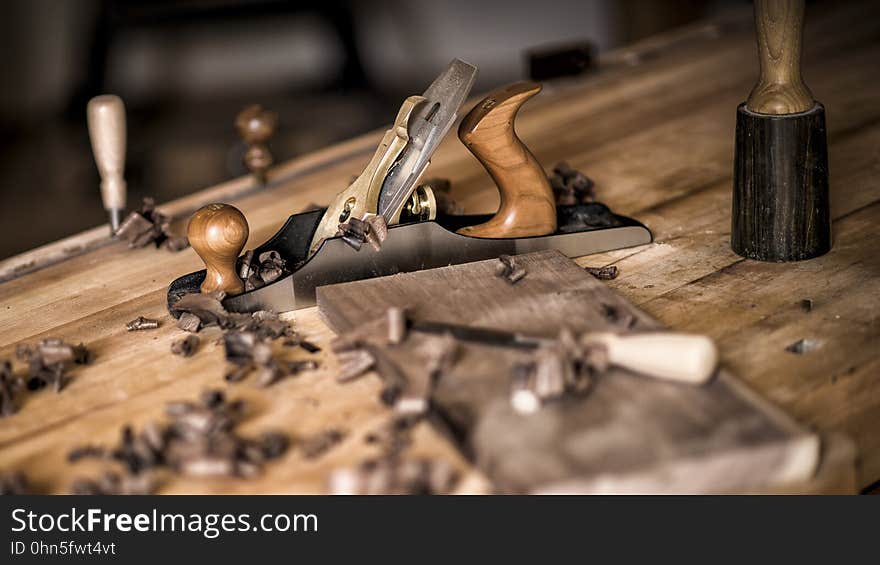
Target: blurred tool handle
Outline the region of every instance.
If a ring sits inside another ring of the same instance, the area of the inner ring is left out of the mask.
[[[815,105],[813,96],[803,81],[801,73],[801,58],[804,17],[804,0],[755,0],[755,18],[760,70],[760,76],[747,101],[747,109],[757,113],[780,115],[799,113],[810,109]]]
[[[244,284],[237,274],[236,265],[237,259],[247,240],[249,233],[248,223],[242,212],[233,206],[220,203],[213,203],[200,208],[191,216],[187,229],[187,234],[190,244],[206,265],[206,277],[200,288],[203,293],[212,293],[221,291],[229,295],[236,295],[244,292]]]
[[[501,199],[500,207],[495,216],[485,223],[460,229],[459,233],[472,237],[499,238],[536,236],[551,234],[557,229],[555,200],[545,172],[531,152],[516,135],[514,121],[521,106],[542,89],[541,85],[533,82],[519,82],[493,92],[473,108],[464,118],[459,129],[459,138],[484,166],[497,185]]]
[[[667,332],[621,335],[608,333],[590,334],[583,339],[587,342],[598,342],[606,347],[610,363],[634,372],[660,379],[691,384],[702,384],[708,381],[714,373],[718,362],[717,348],[712,340],[705,336]]]
[[[126,125],[125,108],[122,99],[114,95],[103,95],[91,99],[87,106],[87,117],[89,133],[94,156],[101,178],[101,192],[104,208],[111,212],[111,222],[114,232],[118,225],[119,216],[126,206],[126,183],[124,179],[126,144]]]
[[[278,114],[266,109],[256,103],[245,108],[236,117],[235,126],[239,135],[248,147],[243,159],[245,166],[253,175],[258,184],[262,185],[266,184],[266,172],[273,163],[273,157],[268,146],[269,140],[275,135],[278,125]]]

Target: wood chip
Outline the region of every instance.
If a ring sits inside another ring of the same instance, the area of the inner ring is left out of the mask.
[[[197,335],[189,335],[181,339],[175,340],[171,345],[171,353],[184,357],[189,357],[195,354],[198,348],[200,341]]]
[[[254,349],[259,341],[253,332],[234,331],[225,333],[223,337],[223,341],[225,353],[225,359],[230,363],[241,366],[249,364],[254,361]]]
[[[568,374],[572,369],[565,355],[555,347],[541,347],[536,353],[534,380],[534,391],[542,402],[560,397],[565,391],[565,385],[569,378]]]
[[[95,458],[102,459],[108,457],[108,452],[104,447],[89,445],[81,446],[74,449],[69,452],[67,458],[70,463],[74,463],[87,458]]]
[[[178,318],[177,325],[181,330],[192,333],[196,333],[200,331],[202,323],[199,317],[189,312],[185,312]]]
[[[239,260],[239,267],[238,271],[239,277],[243,280],[247,280],[254,270],[252,265],[254,261],[254,250],[248,250]]]
[[[338,429],[327,429],[303,441],[301,445],[303,456],[307,459],[314,459],[323,455],[343,440],[346,434]]]
[[[0,472],[0,495],[24,495],[33,494],[30,490],[28,481],[25,475],[20,472]]]
[[[365,234],[365,240],[375,251],[379,251],[388,234],[388,227],[385,219],[383,215],[376,215],[370,214],[365,216],[364,220],[368,227]]]
[[[46,338],[34,346],[19,344],[16,349],[16,356],[28,364],[28,376],[25,384],[28,390],[37,390],[51,384],[57,393],[62,390],[69,380],[66,373],[72,364],[86,364],[91,362],[92,356],[88,349],[81,343],[75,346],[66,343],[62,340],[57,338]]]
[[[580,203],[592,202],[595,200],[594,183],[591,179],[565,162],[560,162],[554,168],[548,179],[553,190],[558,205],[574,205]]]
[[[22,379],[14,373],[12,365],[7,359],[0,363],[0,417],[9,416],[17,412],[18,407],[17,402],[17,396],[24,388],[24,383]]]
[[[396,345],[401,343],[406,339],[407,331],[407,321],[404,309],[396,307],[391,307],[386,311],[387,325],[388,330],[387,335],[387,340],[389,344]]]
[[[309,353],[316,353],[321,351],[320,347],[311,342],[298,337],[294,337],[296,338],[291,338],[284,341],[282,345],[289,347],[297,347],[301,348]]]
[[[155,319],[150,319],[140,316],[139,317],[127,323],[126,326],[127,331],[134,331],[155,329],[159,327],[159,321]]]
[[[634,328],[637,323],[637,319],[627,310],[622,310],[617,305],[613,305],[599,302],[599,307],[604,318],[609,322],[613,324],[622,330],[628,330]]]
[[[130,248],[141,248],[153,243],[157,248],[161,247],[171,251],[179,251],[189,246],[187,237],[174,234],[170,228],[170,219],[155,209],[153,198],[144,198],[140,207],[137,211],[131,212],[122,222],[115,236],[122,240],[128,241]]]
[[[599,280],[612,280],[617,278],[619,274],[619,270],[617,266],[613,265],[602,267],[583,267],[587,272]]]
[[[799,355],[806,354],[818,349],[822,346],[822,340],[803,338],[805,339],[800,339],[785,347],[785,351]]]
[[[245,281],[245,291],[251,291],[264,286],[277,280],[286,275],[288,271],[286,262],[277,251],[272,250],[261,252],[259,256],[255,256],[255,251],[249,249],[239,261],[238,272],[240,278]]]
[[[360,349],[337,353],[337,358],[339,362],[339,372],[336,378],[337,381],[342,383],[351,381],[365,374],[373,368],[375,364],[375,358],[368,352]]]
[[[412,431],[417,422],[421,421],[421,418],[395,416],[376,429],[365,435],[364,439],[365,443],[378,447],[383,458],[387,458],[398,457],[407,448],[412,444]]]
[[[496,269],[496,276],[503,278],[505,280],[510,284],[515,284],[521,280],[526,276],[527,272],[522,266],[518,265],[515,259],[508,255],[502,255],[498,257],[499,263]]]
[[[191,293],[182,296],[176,303],[171,306],[172,311],[184,313],[188,313],[198,318],[200,322],[199,328],[203,327],[215,325],[222,327],[226,326],[228,318],[228,314],[220,302],[224,296],[222,293],[215,294]]]
[[[232,365],[223,377],[228,382],[239,382],[245,379],[254,369],[254,364],[248,364],[244,365]]]

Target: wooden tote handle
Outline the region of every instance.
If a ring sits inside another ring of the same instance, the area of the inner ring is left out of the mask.
[[[241,294],[244,290],[244,285],[236,271],[236,261],[248,238],[249,228],[245,216],[236,208],[227,204],[216,203],[206,205],[193,214],[188,224],[187,233],[190,244],[206,265],[206,277],[200,288],[203,293],[224,292],[228,295]]]
[[[712,340],[705,336],[667,332],[621,335],[612,334],[591,334],[585,337],[585,341],[598,342],[606,346],[610,363],[634,372],[660,379],[692,384],[703,384],[712,377],[718,362],[717,348]]]
[[[755,18],[760,70],[759,80],[749,95],[746,106],[752,112],[777,115],[791,114],[807,111],[815,105],[813,96],[803,81],[801,74],[801,58],[804,15],[804,0],[755,0]]]
[[[483,165],[495,182],[500,192],[500,207],[495,216],[485,223],[460,229],[459,233],[470,236],[488,238],[502,238],[546,235],[555,232],[557,226],[555,200],[545,172],[529,150],[515,134],[514,121],[520,107],[542,89],[541,85],[533,82],[519,82],[494,92],[479,103],[464,117],[459,129],[459,138]]]

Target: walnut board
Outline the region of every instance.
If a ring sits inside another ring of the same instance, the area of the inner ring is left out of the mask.
[[[821,480],[782,488],[786,492],[852,492],[880,482],[880,255],[876,250],[880,205],[880,81],[875,79],[880,48],[880,2],[858,1],[809,5],[804,35],[803,74],[816,98],[826,105],[834,243],[830,254],[795,264],[758,263],[735,256],[729,245],[735,111],[753,87],[758,74],[753,12],[750,6],[716,20],[704,21],[602,55],[597,69],[581,77],[549,82],[519,113],[515,130],[546,170],[563,159],[595,180],[597,197],[616,212],[642,221],[655,235],[654,244],[576,259],[580,265],[618,265],[621,275],[606,285],[669,328],[710,335],[719,346],[723,364],[765,399],[823,437]],[[0,421],[0,471],[22,470],[45,492],[66,492],[72,478],[92,470],[66,461],[68,450],[84,443],[111,445],[124,424],[138,425],[161,416],[164,402],[192,398],[207,386],[219,386],[252,404],[243,434],[274,428],[305,436],[331,426],[348,432],[345,440],[319,460],[303,460],[295,449],[256,480],[168,480],[162,493],[322,493],[327,473],[338,465],[353,465],[373,454],[361,439],[389,416],[377,399],[381,382],[373,375],[344,386],[334,383],[335,359],[318,353],[323,369],[264,389],[223,383],[223,351],[214,342],[219,333],[208,330],[195,357],[185,360],[169,354],[170,343],[181,336],[164,309],[165,290],[173,279],[203,267],[191,248],[174,255],[151,248],[132,250],[109,239],[104,225],[0,262],[0,359],[13,358],[16,345],[54,336],[86,343],[97,355],[95,364],[74,370],[72,383],[59,395],[45,390],[30,396],[17,414]],[[268,172],[269,185],[259,188],[249,176],[233,179],[159,206],[178,220],[179,228],[196,208],[210,202],[230,202],[243,211],[250,224],[249,250],[269,239],[288,217],[313,203],[324,204],[368,163],[386,127],[280,164]],[[452,134],[441,143],[426,174],[451,180],[455,200],[470,214],[494,210],[499,196],[484,168]],[[449,458],[471,477],[475,472],[443,436],[426,426],[412,446],[418,454]],[[313,307],[288,316],[305,337],[325,346],[333,335]],[[138,315],[161,318],[159,330],[129,334],[123,326]],[[784,349],[801,338],[820,341],[820,348],[799,356]]]
[[[509,379],[514,364],[527,360],[529,355],[509,349],[462,343],[459,361],[438,380],[433,402],[457,435],[463,436],[479,467],[501,492],[709,492],[754,489],[773,484],[805,480],[813,474],[818,460],[819,439],[747,391],[725,370],[704,387],[676,384],[638,377],[617,368],[597,378],[591,392],[583,398],[569,398],[547,405],[533,415],[518,415],[509,405]],[[552,338],[565,326],[577,333],[592,331],[650,331],[663,327],[556,250],[517,256],[517,261],[529,274],[514,286],[494,274],[498,261],[490,260],[321,287],[317,292],[319,311],[333,329],[342,334],[383,315],[389,307],[406,308],[411,318],[504,330]],[[412,333],[403,344],[388,347],[404,363],[411,378],[429,379],[427,364],[419,358],[425,341]]]

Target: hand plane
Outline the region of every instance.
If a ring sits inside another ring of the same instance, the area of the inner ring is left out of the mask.
[[[650,243],[653,235],[639,221],[612,213],[605,205],[595,202],[557,205],[546,174],[531,152],[516,135],[513,124],[520,107],[542,89],[538,83],[522,82],[497,90],[479,102],[461,122],[458,137],[484,166],[500,190],[501,204],[495,215],[452,215],[438,210],[431,187],[418,183],[438,145],[450,129],[475,79],[476,67],[455,59],[422,95],[407,97],[365,170],[325,208],[292,215],[273,237],[248,254],[251,258],[274,254],[286,268],[283,276],[253,290],[242,289],[236,261],[248,236],[247,222],[239,211],[225,204],[210,204],[195,213],[188,227],[191,244],[209,268],[177,278],[168,288],[168,309],[176,316],[173,305],[187,293],[224,291],[223,307],[232,312],[267,310],[282,312],[315,305],[315,288],[324,285],[550,249],[556,249],[568,256],[579,256]],[[386,228],[380,245],[353,248],[343,229],[348,221],[368,224],[378,218]]]

